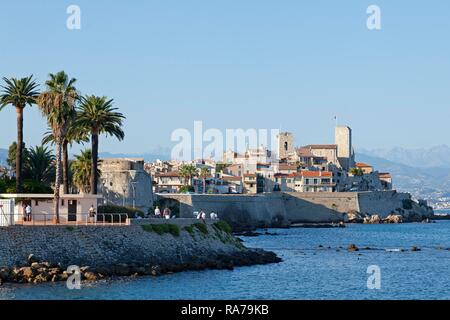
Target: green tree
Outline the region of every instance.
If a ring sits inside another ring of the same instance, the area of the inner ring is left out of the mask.
[[[15,165],[16,185],[16,189],[19,194],[22,190],[22,181],[23,159],[23,152],[24,148],[23,144],[23,113],[24,109],[27,105],[31,106],[34,105],[39,94],[38,86],[35,82],[32,75],[21,79],[12,78],[10,79],[4,77],[3,80],[5,84],[1,86],[0,101],[0,110],[2,110],[5,106],[9,104],[16,108],[17,120],[17,148]]]
[[[87,149],[82,151],[80,155],[76,155],[74,160],[71,164],[71,169],[73,172],[73,182],[76,187],[81,191],[88,194],[91,190],[91,185],[92,159],[92,151],[89,149]],[[97,169],[97,174],[96,172],[97,180],[100,176],[100,170]]]
[[[7,163],[11,169],[15,172],[16,172],[16,168],[17,150],[17,144],[18,143],[14,142],[9,146],[8,150]],[[29,153],[25,143],[23,143],[22,146],[22,161],[25,162],[29,155]]]
[[[69,188],[71,180],[69,160],[68,151],[70,145],[71,148],[74,143],[79,144],[83,144],[89,141],[89,137],[88,132],[81,128],[77,126],[75,117],[71,117],[66,136],[62,144],[62,163],[63,189],[65,194],[69,194]],[[49,144],[55,145],[55,140],[51,129],[49,129],[44,135],[42,142],[44,145]]]
[[[69,79],[68,75],[63,71],[53,74],[49,74],[50,79],[46,82],[47,90],[39,95],[38,100],[38,105],[42,113],[47,119],[48,124],[51,129],[55,140],[56,150],[56,170],[54,196],[54,210],[56,217],[56,223],[59,223],[59,206],[60,194],[61,172],[61,160],[62,146],[67,134],[69,126],[75,116],[75,106],[78,96],[75,86],[76,79]]]
[[[364,175],[364,171],[360,168],[351,168],[349,171],[349,173],[354,175],[355,176],[362,176]]]
[[[124,139],[124,133],[122,129],[123,121],[126,118],[120,113],[115,111],[118,109],[113,107],[113,99],[108,100],[105,96],[101,97],[92,95],[88,96],[82,97],[80,106],[77,111],[77,126],[89,131],[91,135],[92,153],[92,160],[90,190],[92,194],[97,194],[98,176],[97,178],[98,162],[99,140],[99,135],[104,134],[116,137],[119,141]]]
[[[194,165],[190,164],[184,164],[180,166],[179,171],[180,176],[183,177],[186,185],[192,186],[192,179],[198,174],[197,170]]]
[[[207,167],[203,167],[200,169],[199,176],[202,178],[203,182],[203,193],[206,193],[206,178],[210,177],[211,175],[210,169]]]
[[[52,180],[54,180],[55,176],[55,157],[52,153],[47,147],[43,146],[37,146],[28,150],[28,156],[25,161],[24,171],[26,179],[31,179],[31,180],[43,183],[50,185]]]

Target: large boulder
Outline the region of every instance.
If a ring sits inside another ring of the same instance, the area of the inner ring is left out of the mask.
[[[382,220],[380,216],[378,215],[372,215],[370,218],[369,223],[372,224],[377,224],[381,223]]]
[[[394,224],[398,224],[403,222],[403,218],[402,215],[397,215],[391,214],[385,218],[384,221],[385,223]]]
[[[344,221],[346,221],[350,223],[363,223],[364,221],[364,216],[360,213],[354,210],[352,210],[345,214],[344,219]]]

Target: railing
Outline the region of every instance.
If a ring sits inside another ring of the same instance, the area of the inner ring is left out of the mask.
[[[70,221],[70,215],[64,214],[60,215],[59,223],[56,223],[56,214],[32,213],[31,218],[26,215],[27,214],[16,213],[7,216],[10,217],[7,224],[10,226],[14,225],[29,226],[46,226],[57,225],[80,226],[127,226],[131,224],[127,214],[120,214],[116,213],[112,214],[97,214],[92,217],[88,214],[77,214],[75,220],[76,221]]]

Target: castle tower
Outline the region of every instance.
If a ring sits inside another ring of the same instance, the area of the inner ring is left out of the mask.
[[[335,143],[338,148],[338,159],[343,169],[348,170],[354,167],[354,155],[352,143],[352,129],[347,126],[337,126],[335,129]]]
[[[294,138],[293,134],[288,132],[283,132],[285,133],[280,133],[277,137],[278,142],[278,146],[277,150],[278,154],[278,160],[282,160],[287,159],[287,158],[295,153],[294,142]]]

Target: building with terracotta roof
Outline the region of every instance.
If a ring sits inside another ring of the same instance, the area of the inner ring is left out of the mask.
[[[308,150],[314,156],[313,161],[313,165],[333,164],[338,167],[341,167],[337,157],[338,151],[338,146],[334,144],[322,144],[318,145],[317,144],[313,145],[309,145],[302,147]]]
[[[289,192],[331,192],[335,191],[336,184],[333,179],[333,172],[313,171],[302,171],[299,172],[288,174],[279,173],[275,175],[276,188],[278,191]]]
[[[382,184],[386,191],[387,190],[392,190],[392,177],[390,173],[378,173],[378,176]]]
[[[185,180],[176,170],[171,172],[167,172],[159,173],[155,174],[154,179],[154,192],[159,193],[177,193],[181,190],[179,189],[186,184]]]
[[[370,165],[365,163],[359,162],[360,163],[356,163],[355,166],[356,168],[361,169],[364,174],[371,174],[374,170],[373,166]]]

